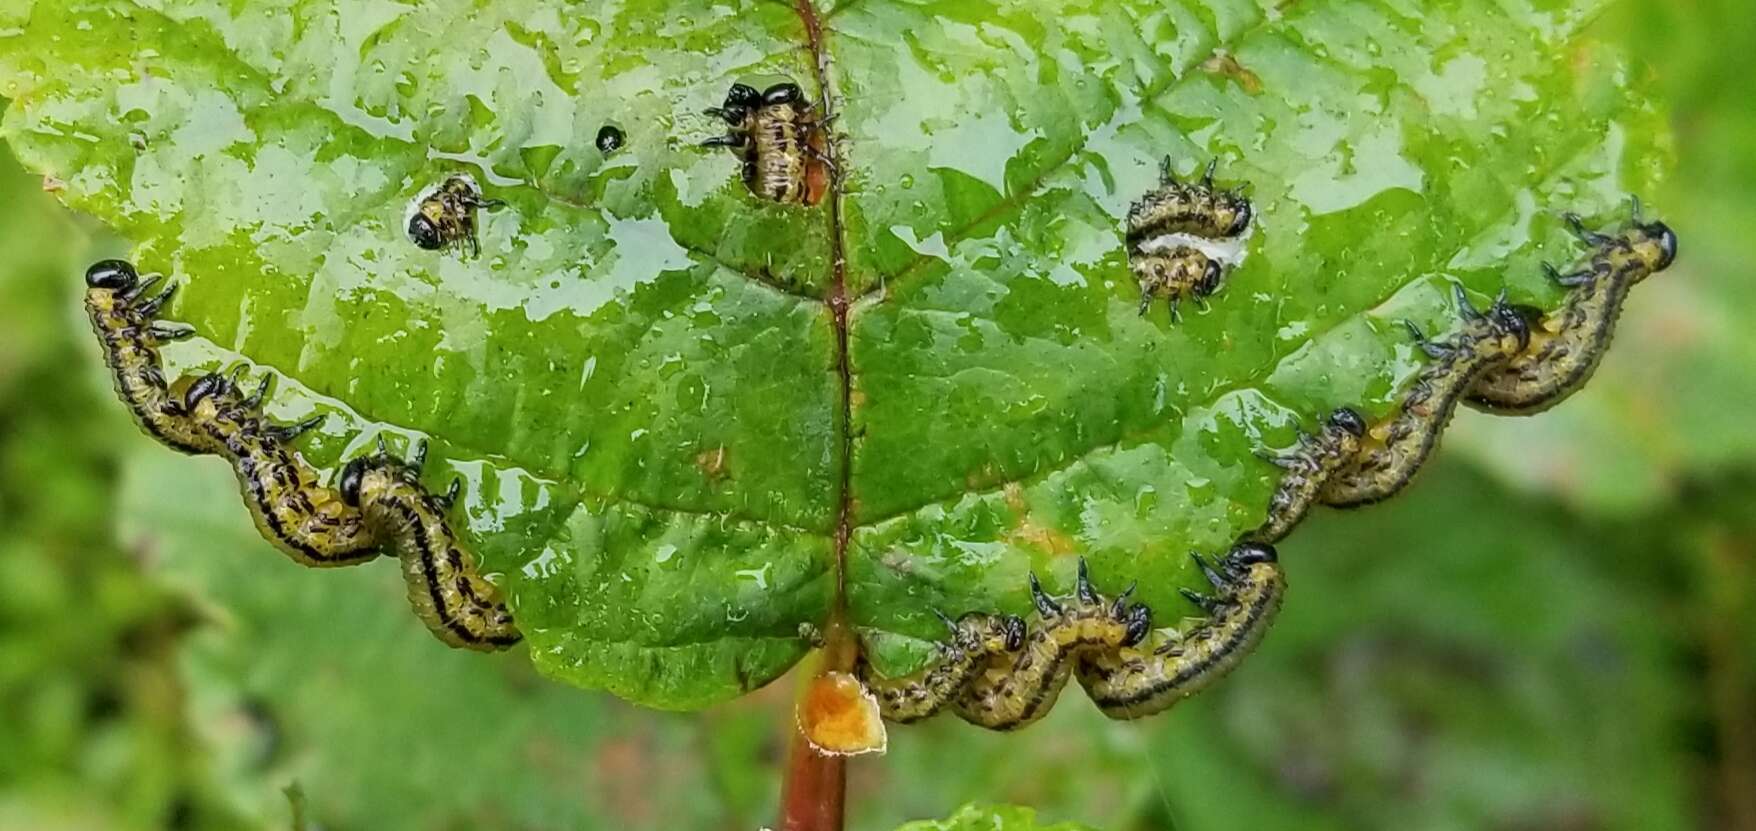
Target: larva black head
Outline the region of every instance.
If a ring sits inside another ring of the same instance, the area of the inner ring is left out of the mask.
[[[407,232],[409,239],[419,247],[426,250],[437,250],[443,247],[445,243],[444,237],[438,225],[422,213],[416,213],[409,221]]]
[[[1489,310],[1487,315],[1493,326],[1501,332],[1511,335],[1516,338],[1519,352],[1527,349],[1530,341],[1530,325],[1518,308],[1508,303],[1506,291],[1502,290]]]
[[[1127,607],[1122,618],[1124,625],[1124,636],[1121,642],[1121,646],[1128,647],[1134,646],[1142,642],[1152,629],[1151,609],[1144,604],[1136,603]]]
[[[1202,276],[1194,288],[1194,292],[1197,297],[1204,297],[1212,295],[1219,290],[1223,275],[1223,268],[1216,260],[1206,259]]]
[[[357,508],[360,504],[360,490],[364,473],[372,461],[370,456],[362,456],[349,461],[342,470],[337,480],[337,487],[345,504]]]
[[[625,142],[625,135],[623,131],[613,125],[604,125],[598,132],[595,140],[596,146],[604,156],[609,155],[622,147]]]
[[[1277,551],[1270,545],[1259,543],[1248,542],[1238,544],[1227,555],[1225,564],[1228,569],[1233,568],[1241,569],[1260,563],[1273,563],[1278,561]]]
[[[134,266],[129,262],[118,259],[105,259],[92,264],[88,269],[85,277],[88,287],[120,291],[125,291],[133,288],[139,283],[139,276]]]
[[[1249,201],[1236,194],[1232,194],[1229,198],[1235,202],[1234,209],[1235,213],[1233,221],[1227,232],[1227,237],[1234,237],[1246,232],[1253,218],[1253,210]]]
[[[1357,438],[1365,435],[1366,425],[1362,416],[1352,408],[1343,407],[1337,409],[1330,414],[1328,422],[1332,426],[1344,430]]]
[[[735,110],[746,110],[762,104],[763,96],[755,88],[741,83],[734,83],[729,89],[720,109],[728,111]]]
[[[765,105],[784,104],[792,104],[803,100],[803,92],[796,83],[788,82],[781,82],[768,87],[761,95],[761,103]]]
[[[1653,268],[1658,271],[1668,268],[1674,261],[1678,251],[1678,241],[1675,232],[1662,222],[1654,222],[1637,226],[1640,233],[1658,249],[1659,257]]]

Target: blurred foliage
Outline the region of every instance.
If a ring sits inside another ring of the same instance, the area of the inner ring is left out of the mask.
[[[1018,735],[993,736],[945,719],[893,732],[889,755],[851,767],[852,829],[881,831],[973,801],[1032,805],[1044,822],[1074,821],[1109,831],[1251,829],[1756,829],[1756,477],[1746,424],[1753,407],[1751,284],[1739,253],[1756,219],[1756,102],[1746,91],[1756,55],[1756,25],[1741,1],[1647,2],[1600,23],[1629,31],[1674,105],[1681,175],[1651,202],[1684,236],[1678,267],[1635,290],[1617,347],[1588,390],[1539,420],[1468,419],[1447,438],[1448,450],[1407,496],[1366,512],[1319,512],[1283,548],[1293,590],[1283,618],[1260,651],[1223,685],[1146,723],[1109,723],[1072,693],[1047,720]],[[388,563],[310,579],[253,537],[222,466],[180,459],[138,437],[111,399],[75,306],[79,265],[106,250],[40,193],[41,182],[6,168],[0,280],[0,733],[0,830],[290,828],[293,813],[283,789],[297,782],[308,829],[754,828],[771,818],[789,702],[788,683],[687,718],[655,714],[534,679],[519,659],[464,659],[438,647],[402,609]],[[937,828],[973,828],[987,809],[967,809]]]

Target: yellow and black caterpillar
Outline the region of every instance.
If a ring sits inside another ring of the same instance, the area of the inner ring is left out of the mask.
[[[1270,500],[1267,520],[1247,537],[1259,543],[1274,543],[1285,537],[1318,500],[1323,487],[1330,477],[1353,461],[1367,429],[1363,418],[1357,411],[1345,407],[1334,410],[1318,433],[1301,435],[1297,447],[1285,454],[1262,454],[1263,458],[1286,470]]]
[[[1576,236],[1593,248],[1585,265],[1566,275],[1545,264],[1545,271],[1556,282],[1570,290],[1561,309],[1542,319],[1532,309],[1531,344],[1504,366],[1485,373],[1470,386],[1466,401],[1473,407],[1497,413],[1532,414],[1545,410],[1566,399],[1589,379],[1609,345],[1623,304],[1632,286],[1669,266],[1676,258],[1678,242],[1675,233],[1662,222],[1643,222],[1638,199],[1634,201],[1630,226],[1615,234],[1589,232],[1578,215],[1568,214],[1566,220]]]
[[[1394,416],[1368,430],[1351,463],[1343,466],[1327,479],[1319,496],[1326,505],[1348,507],[1381,501],[1405,487],[1431,453],[1462,396],[1482,374],[1503,365],[1529,344],[1529,331],[1524,317],[1505,302],[1503,293],[1485,314],[1471,304],[1461,285],[1454,286],[1457,306],[1465,325],[1446,340],[1427,340],[1412,323],[1406,324],[1424,352],[1433,359],[1417,376]]]
[[[1186,297],[1206,309],[1206,299],[1220,290],[1226,269],[1242,261],[1244,243],[1254,215],[1250,201],[1238,190],[1216,190],[1213,181],[1215,166],[1211,162],[1199,182],[1181,183],[1172,171],[1171,159],[1166,158],[1161,166],[1159,185],[1131,205],[1124,222],[1128,265],[1141,290],[1140,315],[1146,315],[1155,299],[1168,299],[1173,322],[1181,319],[1179,304]]]
[[[935,715],[972,681],[976,673],[984,668],[989,658],[1000,654],[1017,652],[1023,647],[1026,636],[1026,623],[1016,616],[969,613],[954,621],[946,620],[951,639],[940,644],[936,661],[915,673],[890,679],[877,675],[867,661],[861,660],[855,668],[860,680],[877,698],[882,718],[897,723],[909,723]]]
[[[322,567],[353,565],[376,558],[380,552],[359,511],[344,504],[337,492],[321,485],[316,474],[290,447],[290,441],[320,423],[320,416],[290,425],[273,425],[262,416],[261,405],[271,386],[266,379],[250,397],[241,396],[234,380],[215,373],[199,377],[185,392],[184,407],[208,443],[208,450],[223,457],[233,466],[243,499],[263,537],[303,566]]]
[[[1129,591],[1111,601],[1103,598],[1092,588],[1084,559],[1080,559],[1075,595],[1064,603],[1047,596],[1033,574],[1029,585],[1038,620],[1017,648],[989,655],[951,703],[962,720],[993,730],[1008,731],[1025,727],[1044,716],[1055,703],[1076,662],[1084,655],[1112,651],[1140,642],[1151,629],[1151,612],[1144,604],[1128,603]]]
[[[1246,542],[1231,549],[1215,569],[1195,554],[1196,562],[1215,591],[1212,597],[1185,592],[1209,616],[1189,631],[1150,651],[1134,648],[1088,651],[1078,663],[1077,676],[1089,697],[1104,714],[1114,719],[1133,719],[1157,713],[1206,688],[1232,670],[1257,645],[1270,626],[1284,598],[1285,582],[1272,546]]]
[[[107,259],[88,268],[85,304],[119,395],[144,430],[161,442],[185,453],[218,455],[231,463],[252,516],[263,536],[296,561],[309,566],[352,565],[375,558],[388,545],[401,557],[412,603],[429,628],[449,645],[495,650],[519,641],[519,633],[491,584],[476,574],[473,558],[460,547],[444,516],[458,489],[436,498],[421,487],[412,469],[382,452],[353,461],[343,472],[340,492],[322,486],[316,474],[289,446],[294,439],[320,422],[316,418],[290,425],[273,424],[261,412],[270,387],[266,382],[246,397],[233,379],[215,373],[166,385],[158,348],[164,342],[190,336],[194,329],[153,319],[171,296],[170,288],[143,301],[158,279],[142,282],[131,263]]]
[[[164,343],[188,338],[194,334],[193,328],[159,322],[154,317],[176,292],[173,284],[151,297],[146,297],[163,279],[156,276],[143,282],[132,264],[119,260],[102,260],[89,267],[85,277],[87,286],[84,305],[119,397],[145,432],[167,446],[184,453],[197,454],[204,452],[205,442],[181,404],[168,389],[157,348]]]
[[[424,461],[424,445],[419,446],[408,463],[389,455],[380,443],[379,452],[349,461],[337,481],[345,504],[363,511],[367,525],[395,550],[401,561],[410,603],[435,635],[450,645],[479,650],[505,649],[522,638],[496,588],[479,574],[474,557],[463,548],[445,517],[460,491],[455,480],[446,494],[435,496],[419,482],[419,470]]]

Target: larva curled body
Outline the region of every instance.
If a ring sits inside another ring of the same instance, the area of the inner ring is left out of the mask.
[[[1126,240],[1133,247],[1153,237],[1170,234],[1187,234],[1212,239],[1234,237],[1245,233],[1253,218],[1252,204],[1238,191],[1217,190],[1212,183],[1216,164],[1210,163],[1201,180],[1188,183],[1180,182],[1171,170],[1171,159],[1167,157],[1161,165],[1159,186],[1132,204],[1125,218]]]
[[[1593,248],[1587,263],[1567,275],[1545,265],[1550,278],[1570,290],[1560,310],[1533,323],[1531,345],[1504,366],[1484,374],[1471,385],[1466,402],[1475,408],[1502,414],[1532,414],[1544,411],[1566,399],[1591,377],[1609,345],[1624,302],[1632,287],[1652,274],[1663,271],[1676,259],[1677,235],[1662,222],[1643,223],[1636,200],[1633,219],[1628,228],[1612,235],[1587,231],[1579,217],[1569,214],[1567,220],[1576,235]]]
[[[1111,651],[1140,642],[1151,628],[1150,611],[1143,604],[1129,604],[1127,591],[1112,601],[1100,597],[1090,585],[1084,560],[1080,562],[1076,595],[1064,605],[1042,591],[1033,574],[1030,587],[1040,620],[1030,629],[1019,648],[990,655],[981,665],[953,702],[955,713],[967,722],[993,730],[1008,731],[1022,728],[1041,718],[1052,708],[1079,658],[1087,653]]]
[[[984,667],[988,658],[1009,651],[1017,651],[1023,646],[1026,635],[1024,620],[1014,616],[970,613],[949,624],[951,639],[940,644],[934,662],[917,672],[893,678],[879,677],[863,659],[855,669],[863,685],[877,697],[882,718],[897,723],[908,723],[934,716],[969,684],[976,672]]]
[[[380,447],[379,452],[349,461],[338,481],[344,503],[361,511],[368,527],[395,550],[401,561],[410,604],[432,632],[447,645],[485,651],[504,649],[518,642],[522,637],[496,588],[479,573],[475,557],[464,548],[445,517],[457,494],[457,484],[446,495],[434,496],[419,482],[418,473],[425,452],[423,447],[408,463],[390,456]]]
[[[1263,544],[1245,543],[1233,548],[1214,570],[1197,556],[1196,560],[1216,592],[1213,597],[1192,596],[1209,616],[1188,632],[1152,651],[1135,648],[1089,652],[1078,662],[1077,677],[1090,698],[1103,714],[1115,719],[1132,719],[1158,713],[1210,686],[1231,671],[1255,648],[1272,624],[1285,594],[1285,582],[1273,548]]]
[[[154,318],[175,292],[174,284],[148,297],[161,280],[158,276],[142,281],[133,264],[120,260],[104,260],[93,264],[86,272],[85,310],[101,347],[116,392],[143,431],[172,449],[189,454],[206,453],[205,439],[166,384],[158,347],[165,343],[190,337],[194,332],[193,328],[163,323]]]
[[[1323,503],[1337,507],[1351,507],[1381,501],[1404,488],[1431,454],[1463,395],[1483,373],[1503,365],[1528,345],[1529,333],[1524,316],[1505,303],[1503,294],[1485,314],[1472,306],[1461,286],[1454,287],[1459,311],[1465,322],[1461,330],[1441,341],[1427,340],[1411,323],[1408,327],[1431,360],[1418,375],[1392,418],[1369,429],[1355,458],[1328,478],[1319,494]]]
[[[316,472],[290,447],[291,440],[320,423],[319,417],[290,425],[271,424],[260,410],[270,388],[267,380],[249,397],[242,396],[234,380],[212,373],[195,380],[185,393],[184,407],[201,431],[205,445],[232,465],[244,501],[262,536],[295,561],[310,567],[329,567],[359,564],[379,557],[378,540],[369,530],[360,511],[343,503],[339,493],[322,485]]]
[[[1274,544],[1290,532],[1317,501],[1322,488],[1332,475],[1350,463],[1358,451],[1366,426],[1359,413],[1349,408],[1340,408],[1332,412],[1319,433],[1302,435],[1296,448],[1285,454],[1263,456],[1285,471],[1271,498],[1265,523],[1247,536],[1251,541]]]

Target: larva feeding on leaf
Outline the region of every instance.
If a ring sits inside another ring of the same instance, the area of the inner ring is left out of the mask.
[[[1319,494],[1330,477],[1352,461],[1365,434],[1366,426],[1362,416],[1352,408],[1340,408],[1332,412],[1318,433],[1301,435],[1298,444],[1292,451],[1282,454],[1261,454],[1264,458],[1285,470],[1270,500],[1266,522],[1249,535],[1249,539],[1264,543],[1277,542],[1289,532],[1318,500]]]
[[[1348,507],[1381,501],[1406,486],[1435,447],[1440,434],[1453,415],[1460,398],[1485,371],[1501,366],[1529,344],[1529,331],[1523,315],[1505,303],[1504,292],[1485,314],[1473,307],[1461,285],[1454,285],[1456,302],[1465,326],[1445,340],[1427,340],[1412,323],[1406,324],[1422,349],[1433,360],[1420,371],[1393,418],[1370,428],[1352,462],[1329,476],[1319,496],[1326,505]]]
[[[424,250],[440,250],[468,245],[472,257],[480,254],[476,217],[478,209],[494,210],[504,206],[504,201],[485,198],[473,178],[463,173],[448,178],[417,201],[407,223],[407,233],[411,241]]]
[[[744,83],[732,84],[721,106],[707,109],[706,113],[724,120],[730,128],[727,134],[702,141],[703,147],[726,147],[739,153],[743,160],[742,175],[748,191],[760,197],[777,202],[816,205],[827,195],[833,165],[830,160],[826,124],[795,82],[777,83],[760,92]]]
[[[1566,399],[1589,379],[1609,345],[1620,310],[1632,286],[1673,263],[1678,245],[1675,233],[1662,222],[1643,222],[1638,199],[1633,201],[1631,224],[1616,234],[1591,233],[1576,214],[1565,217],[1574,234],[1593,249],[1585,265],[1566,275],[1545,264],[1545,271],[1556,282],[1570,290],[1562,308],[1532,325],[1531,346],[1504,366],[1486,373],[1470,386],[1467,402],[1473,407],[1497,413],[1531,414],[1545,410]]]
[[[881,677],[863,660],[856,666],[861,683],[877,697],[882,718],[897,723],[910,723],[935,715],[959,693],[986,664],[987,659],[998,654],[1019,651],[1025,643],[1026,631],[1024,620],[1015,616],[969,613],[954,621],[946,621],[952,637],[938,646],[938,654],[932,663],[916,673],[894,678]]]
[[[1084,654],[1114,650],[1140,642],[1151,628],[1151,611],[1142,604],[1129,604],[1127,591],[1110,602],[1099,596],[1091,584],[1084,559],[1079,562],[1075,596],[1065,605],[1044,593],[1033,574],[1029,587],[1040,619],[1031,627],[1020,647],[988,657],[953,702],[956,714],[966,721],[992,730],[1009,731],[1029,725],[1047,713],[1057,699],[1077,660]]]
[[[1105,715],[1117,719],[1133,719],[1157,713],[1206,688],[1232,670],[1258,644],[1270,626],[1284,598],[1285,582],[1272,546],[1246,542],[1231,549],[1215,569],[1195,554],[1195,560],[1214,590],[1213,597],[1184,592],[1209,616],[1189,631],[1150,652],[1130,648],[1089,652],[1080,659],[1077,674],[1090,699]]]
[[[194,335],[194,328],[159,322],[154,316],[174,296],[174,284],[147,297],[162,280],[156,276],[143,282],[133,265],[123,260],[102,260],[87,269],[84,304],[117,393],[141,428],[147,433],[170,448],[192,454],[204,452],[204,439],[165,382],[158,346]]]
[[[401,561],[411,605],[433,633],[448,645],[486,651],[506,648],[518,642],[522,637],[496,588],[479,574],[474,556],[465,550],[445,517],[460,489],[456,481],[445,495],[434,496],[420,483],[418,473],[424,461],[425,446],[418,447],[408,463],[389,455],[381,443],[378,452],[349,461],[338,479],[344,503],[361,511],[368,526],[395,549]]]
[[[211,373],[192,382],[185,393],[184,406],[206,440],[209,450],[231,462],[245,503],[263,537],[301,565],[320,567],[354,565],[378,557],[377,541],[358,510],[343,503],[338,493],[321,485],[316,474],[288,445],[293,439],[320,423],[320,416],[290,425],[276,425],[266,420],[260,409],[271,385],[266,379],[249,397],[242,396],[234,379]]]
[[[1219,290],[1226,270],[1241,263],[1253,216],[1251,202],[1238,191],[1218,191],[1213,184],[1214,164],[1210,163],[1201,181],[1184,184],[1173,173],[1169,157],[1161,165],[1159,185],[1131,205],[1125,220],[1125,235],[1130,269],[1141,290],[1140,314],[1145,315],[1156,298],[1169,300],[1172,321],[1180,320],[1179,301],[1188,297],[1206,309],[1206,298]]]

